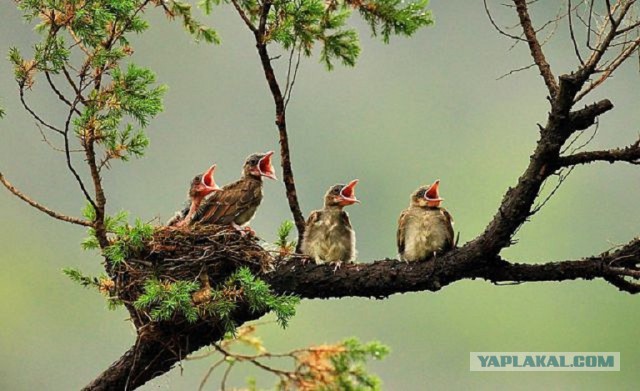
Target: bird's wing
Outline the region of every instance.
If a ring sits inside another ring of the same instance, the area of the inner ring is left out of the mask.
[[[348,213],[344,211],[342,211],[341,214],[341,219],[343,224],[350,229],[352,229]]]
[[[237,216],[243,213],[253,205],[260,194],[260,187],[253,184],[254,181],[247,181],[239,180],[224,187],[222,191],[213,193],[210,197],[205,200],[193,220],[205,224],[231,224]]]
[[[452,217],[451,215],[446,209],[442,208],[442,213],[446,222],[447,232],[448,248],[451,249],[455,246],[454,240],[454,233],[453,226],[454,222]]]
[[[408,214],[408,210],[404,210],[401,214],[398,221],[397,240],[398,253],[401,254],[404,252],[405,246],[405,231],[407,218]]]
[[[313,211],[309,216],[306,222],[306,226],[307,228],[317,223],[321,216],[321,213],[323,213],[319,210],[315,210],[317,211]]]
[[[180,211],[175,212],[173,217],[165,224],[168,226],[173,226],[175,225],[186,217],[189,211],[191,205],[185,204],[184,208]]]

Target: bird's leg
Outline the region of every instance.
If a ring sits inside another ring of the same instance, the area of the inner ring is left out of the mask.
[[[248,226],[243,227],[239,225],[234,222],[231,223],[231,224],[234,229],[239,232],[240,232],[242,236],[249,234],[253,236],[255,236],[255,231]]]
[[[337,270],[341,268],[342,262],[343,261],[334,261],[336,262],[332,262],[330,263],[334,265],[333,273],[334,271],[334,274]]]
[[[201,272],[199,278],[203,287],[197,291],[193,293],[192,298],[195,304],[200,304],[208,301],[210,297],[211,293],[211,288],[208,275],[205,270]]]
[[[210,290],[211,288],[208,274],[205,272],[200,275],[200,281],[201,279],[203,289],[205,289]]]

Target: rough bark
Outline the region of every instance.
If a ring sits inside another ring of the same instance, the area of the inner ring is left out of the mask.
[[[515,283],[603,279],[624,292],[639,293],[640,285],[628,279],[640,277],[640,270],[636,266],[640,261],[640,239],[636,239],[620,249],[584,259],[538,264],[512,263],[499,257],[487,257],[475,251],[472,243],[433,260],[410,263],[387,259],[364,264],[345,264],[335,272],[332,264],[303,263],[298,259],[278,265],[274,271],[259,275],[268,282],[274,291],[283,294],[294,294],[307,299],[322,299],[348,297],[365,297],[381,299],[393,294],[410,292],[427,291],[435,292],[457,281],[468,279],[482,279],[495,283]],[[87,386],[84,390],[110,390],[133,389],[168,371],[185,356],[224,337],[222,330],[212,326],[211,322],[200,322],[191,326],[178,326],[150,324],[139,328],[139,337],[134,346]],[[253,313],[243,306],[235,313],[234,318],[238,324],[262,317],[262,312]],[[210,259],[220,262],[214,255]]]
[[[199,322],[194,325],[189,325],[178,328],[164,327],[151,323],[149,327],[139,329],[138,337],[135,344],[106,370],[82,390],[87,391],[134,390],[155,377],[167,372],[178,362],[189,354],[215,342],[224,337],[224,331],[220,328],[212,327],[210,322]],[[251,314],[247,308],[242,308],[233,315],[240,323],[256,318],[257,314]]]

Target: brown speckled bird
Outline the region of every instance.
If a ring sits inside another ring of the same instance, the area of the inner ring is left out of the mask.
[[[426,259],[439,253],[443,253],[450,250],[454,247],[454,241],[453,220],[450,214],[440,205],[443,200],[439,195],[439,179],[431,185],[421,187],[411,195],[410,206],[401,213],[398,224],[397,243],[400,259],[406,261],[414,261]]]
[[[178,212],[167,222],[167,226],[181,227],[189,224],[199,207],[204,198],[212,192],[221,191],[215,182],[214,177],[214,173],[216,166],[215,164],[202,174],[195,176],[192,181],[189,190],[188,196],[190,201],[185,208]]]
[[[306,227],[301,248],[304,254],[314,259],[317,263],[328,262],[335,264],[337,270],[343,262],[351,262],[356,257],[355,242],[355,233],[351,225],[348,214],[342,209],[346,206],[359,202],[355,196],[355,187],[359,180],[354,180],[346,185],[340,184],[332,186],[324,196],[324,208],[311,213],[306,223]]]
[[[248,224],[253,217],[263,198],[262,189],[263,185],[262,176],[276,180],[275,172],[270,160],[275,152],[271,151],[263,154],[252,154],[246,160],[243,166],[242,177],[237,181],[223,187],[221,192],[214,193],[203,202],[191,223],[196,224],[207,224],[230,225],[240,230],[242,226]]]

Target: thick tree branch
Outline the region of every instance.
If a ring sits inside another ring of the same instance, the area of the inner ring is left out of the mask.
[[[608,150],[593,151],[583,152],[561,157],[558,160],[558,167],[567,167],[581,164],[585,164],[599,161],[603,161],[611,163],[618,162],[627,162],[633,164],[640,164],[640,138],[639,140],[625,148],[620,148]]]
[[[614,108],[609,99],[605,99],[590,105],[586,106],[582,109],[571,112],[569,116],[570,132],[584,130],[595,124],[597,117]]]
[[[459,280],[482,278],[493,283],[511,283],[604,279],[620,289],[630,293],[640,292],[638,281],[640,274],[636,264],[640,263],[640,239],[636,239],[618,250],[579,260],[533,264],[511,263],[497,257],[489,258],[475,252],[473,244],[469,244],[436,259],[410,263],[389,259],[359,264],[346,264],[336,271],[331,264],[302,263],[299,258],[278,265],[275,270],[258,275],[268,283],[275,292],[283,294],[295,294],[303,298],[313,299],[318,298],[365,297],[382,298],[399,293],[423,291],[436,291]],[[184,322],[177,326],[167,323],[153,323],[140,327],[138,341],[134,346],[102,374],[88,385],[84,390],[134,389],[155,377],[170,370],[172,366],[191,353],[222,338],[223,334],[220,328],[210,322],[201,321],[194,326],[185,326]],[[262,312],[252,313],[243,304],[233,316],[237,324],[262,317]],[[216,265],[220,265],[221,259],[210,251],[206,256]]]
[[[175,364],[183,359],[189,354],[222,339],[225,333],[222,328],[216,327],[209,322],[200,322],[193,325],[189,325],[177,329],[156,324],[152,324],[144,330],[138,330],[139,335],[136,343],[107,369],[82,390],[86,391],[134,390],[159,375],[169,371]],[[255,314],[251,313],[247,308],[243,308],[233,314],[240,324],[258,317],[263,313]]]
[[[528,11],[526,0],[514,0],[519,19],[529,46],[531,54],[549,91],[551,97],[554,97],[557,93],[558,89],[558,85],[543,52],[540,44],[536,36],[536,32],[532,24]]]
[[[17,189],[5,178],[0,171],[0,181],[8,190],[19,198],[27,203],[33,207],[43,212],[56,219],[74,224],[88,227],[92,227],[93,225],[91,222],[77,218],[69,216],[64,215],[60,213],[54,211],[44,206],[33,200],[21,192]]]
[[[273,289],[281,293],[292,293],[305,298],[331,298],[353,296],[383,298],[392,294],[421,291],[438,291],[443,287],[459,280],[480,278],[493,282],[537,282],[618,277],[637,273],[636,269],[630,269],[616,266],[615,262],[624,256],[626,266],[640,262],[640,240],[636,239],[617,251],[579,260],[534,264],[511,263],[500,258],[478,258],[470,251],[472,246],[466,246],[434,260],[414,263],[408,263],[390,259],[363,264],[346,264],[334,273],[330,265],[302,265],[294,263],[281,267],[264,277],[271,285]]]

